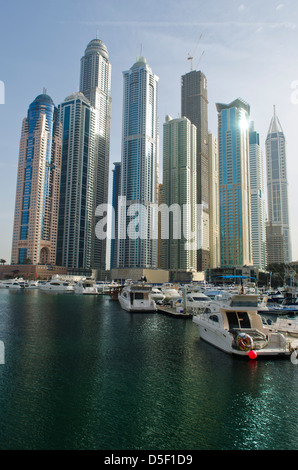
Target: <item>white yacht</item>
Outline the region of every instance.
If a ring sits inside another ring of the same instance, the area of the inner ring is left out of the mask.
[[[84,280],[79,280],[74,287],[74,291],[76,294],[91,295],[98,295],[98,290],[96,286],[95,285],[95,281],[90,279],[82,279]]]
[[[164,295],[164,301],[177,300],[182,298],[181,294],[178,291],[171,283],[166,283],[161,286],[161,290]]]
[[[102,294],[103,295],[107,294],[107,296],[110,292],[111,285],[109,283],[102,281],[96,281],[95,284],[96,289],[97,287],[98,294]]]
[[[38,289],[39,287],[39,281],[30,281],[25,283],[25,289]]]
[[[264,322],[268,328],[273,331],[278,331],[287,335],[295,337],[298,337],[298,318],[296,319],[282,318],[278,317],[274,322],[269,323],[268,320]]]
[[[186,309],[191,312],[196,313],[204,312],[206,308],[210,305],[211,301],[210,297],[209,297],[203,293],[199,292],[195,292],[191,293],[187,293],[186,296]],[[183,302],[184,304],[184,299]]]
[[[163,301],[165,297],[161,290],[156,287],[152,287],[152,292],[150,294],[151,298],[156,302],[157,301]]]
[[[53,292],[70,293],[74,293],[74,286],[68,281],[56,279],[52,280],[40,285],[40,290],[44,292]]]
[[[151,297],[152,287],[147,285],[139,284],[130,284],[126,285],[118,295],[118,299],[122,309],[132,312],[151,312],[156,311],[156,305],[155,301]]]
[[[9,289],[24,289],[25,287],[25,281],[21,278],[13,280],[10,284],[8,284]]]
[[[261,316],[258,313],[258,295],[233,295],[229,302],[217,301],[211,302],[210,306],[206,309],[204,313],[194,316],[193,321],[198,327],[201,339],[228,353],[244,356],[271,356],[290,355],[298,346],[298,341],[289,341],[280,331],[273,331],[263,324]]]

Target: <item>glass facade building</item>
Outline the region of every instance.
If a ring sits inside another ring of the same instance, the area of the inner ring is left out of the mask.
[[[220,220],[219,213],[220,215],[219,200],[219,175],[218,152],[218,145],[217,140],[213,134],[210,132],[208,136],[209,140],[208,150],[209,154],[209,223],[209,228],[210,262],[210,268],[216,268],[220,266]]]
[[[249,140],[250,168],[251,207],[252,239],[253,265],[264,270],[267,264],[266,259],[266,232],[264,182],[263,154],[261,150],[259,133],[255,132],[253,122],[250,123]]]
[[[112,219],[112,230],[111,243],[110,264],[110,268],[112,269],[117,267],[117,254],[118,232],[118,200],[120,193],[121,171],[121,162],[114,162],[113,176],[112,199],[113,214]]]
[[[168,211],[169,217],[165,217],[161,210],[161,257],[162,267],[171,271],[197,271],[197,258],[198,230],[197,215],[196,192],[196,162],[197,158],[196,151],[196,134],[197,130],[195,125],[191,124],[190,120],[186,118],[176,119],[167,116],[164,126],[163,141],[163,179],[162,202],[166,207],[174,210]],[[180,228],[180,234],[175,235],[178,225]],[[175,207],[178,209],[176,213]],[[168,230],[168,234],[164,233]]]
[[[279,120],[276,114],[274,106],[274,115],[271,121],[266,140],[266,156],[267,178],[268,221],[272,225],[280,225],[285,241],[286,250],[285,255],[285,262],[290,263],[292,255],[290,233],[288,202],[287,162],[286,159],[286,143],[284,134]]]
[[[181,95],[181,117],[187,117],[197,128],[197,204],[202,204],[203,218],[203,238],[201,246],[198,251],[198,258],[197,267],[198,271],[203,271],[209,267],[210,263],[209,228],[209,180],[208,127],[208,110],[207,87],[207,80],[205,75],[200,71],[192,71],[182,76]]]
[[[87,98],[81,93],[77,92],[69,96],[59,107],[59,116],[63,125],[62,144],[61,178],[60,191],[57,250],[57,264],[71,268],[83,268],[88,269],[92,266],[95,204],[94,205],[95,163],[95,145],[94,141],[95,113]]]
[[[228,104],[216,104],[218,115],[218,137],[219,171],[220,217],[220,245],[221,267],[232,267],[252,264],[251,214],[250,185],[249,142],[249,121],[250,106],[240,98]]]
[[[157,267],[157,240],[151,236],[151,223],[152,219],[151,204],[158,204],[158,126],[157,111],[158,77],[154,75],[144,57],[138,57],[136,63],[127,71],[123,72],[124,82],[123,109],[123,125],[120,196],[124,202],[125,207],[121,204],[121,214],[119,215],[117,264],[119,268],[146,268]],[[131,236],[128,231],[132,218],[132,211],[137,208],[137,203],[141,212],[135,211],[136,233]]]
[[[20,146],[15,210],[12,249],[12,264],[22,263],[41,264],[55,264],[56,258],[57,224],[60,175],[61,149],[61,126],[58,120],[58,112],[52,100],[45,92],[40,95],[30,104],[27,115],[23,122]]]
[[[110,143],[111,107],[111,65],[109,61],[109,55],[106,45],[99,39],[97,38],[90,41],[81,60],[80,87],[80,92],[84,94],[89,101],[95,112],[94,135],[95,156],[94,163],[94,194],[95,204],[93,217],[92,242],[93,248],[92,253],[91,266],[96,269],[104,271],[106,267],[106,240],[96,237],[95,232],[95,227],[97,222],[95,214],[95,208],[102,204],[107,204],[108,200],[109,165]]]

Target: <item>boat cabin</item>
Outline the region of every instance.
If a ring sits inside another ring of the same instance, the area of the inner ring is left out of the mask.
[[[209,316],[209,321],[217,323],[219,327],[223,328],[228,331],[243,330],[251,329],[266,333],[261,317],[258,313],[258,296],[250,295],[233,295],[228,304],[225,304],[219,307],[218,312],[212,312]],[[208,308],[205,311],[206,314],[208,312]]]

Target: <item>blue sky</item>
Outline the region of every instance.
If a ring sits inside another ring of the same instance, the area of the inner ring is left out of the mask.
[[[291,84],[298,79],[298,0],[208,0],[153,0],[149,1],[139,0],[53,0],[49,1],[37,0],[0,0],[0,79],[5,85],[5,103],[0,105],[0,256],[10,262],[11,243],[19,146],[22,119],[26,117],[28,106],[45,87],[57,106],[72,92],[78,90],[79,82],[80,60],[89,41],[98,35],[107,46],[112,66],[112,95],[111,162],[121,160],[122,92],[123,87],[122,72],[132,66],[141,49],[154,73],[159,76],[159,103],[160,139],[162,145],[162,125],[167,114],[177,118],[180,114],[180,88],[181,76],[190,70],[189,53],[194,55],[193,66],[206,74],[208,83],[209,115],[209,129],[217,136],[217,123],[216,102],[230,102],[240,97],[249,103],[256,130],[260,133],[263,152],[274,104],[286,137],[293,258],[298,260],[298,219],[296,215],[296,202],[298,198],[298,125],[298,104],[293,103]]]

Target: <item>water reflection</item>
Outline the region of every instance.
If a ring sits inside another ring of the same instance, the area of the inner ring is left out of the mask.
[[[250,361],[232,357],[201,341],[195,325],[189,320],[177,320],[157,314],[134,315],[123,311],[117,303],[104,296],[86,296],[47,294],[35,291],[12,294],[0,291],[0,339],[6,342],[6,365],[0,367],[0,449],[155,449],[163,450],[222,449],[298,449],[297,368],[288,360],[264,360]]]

